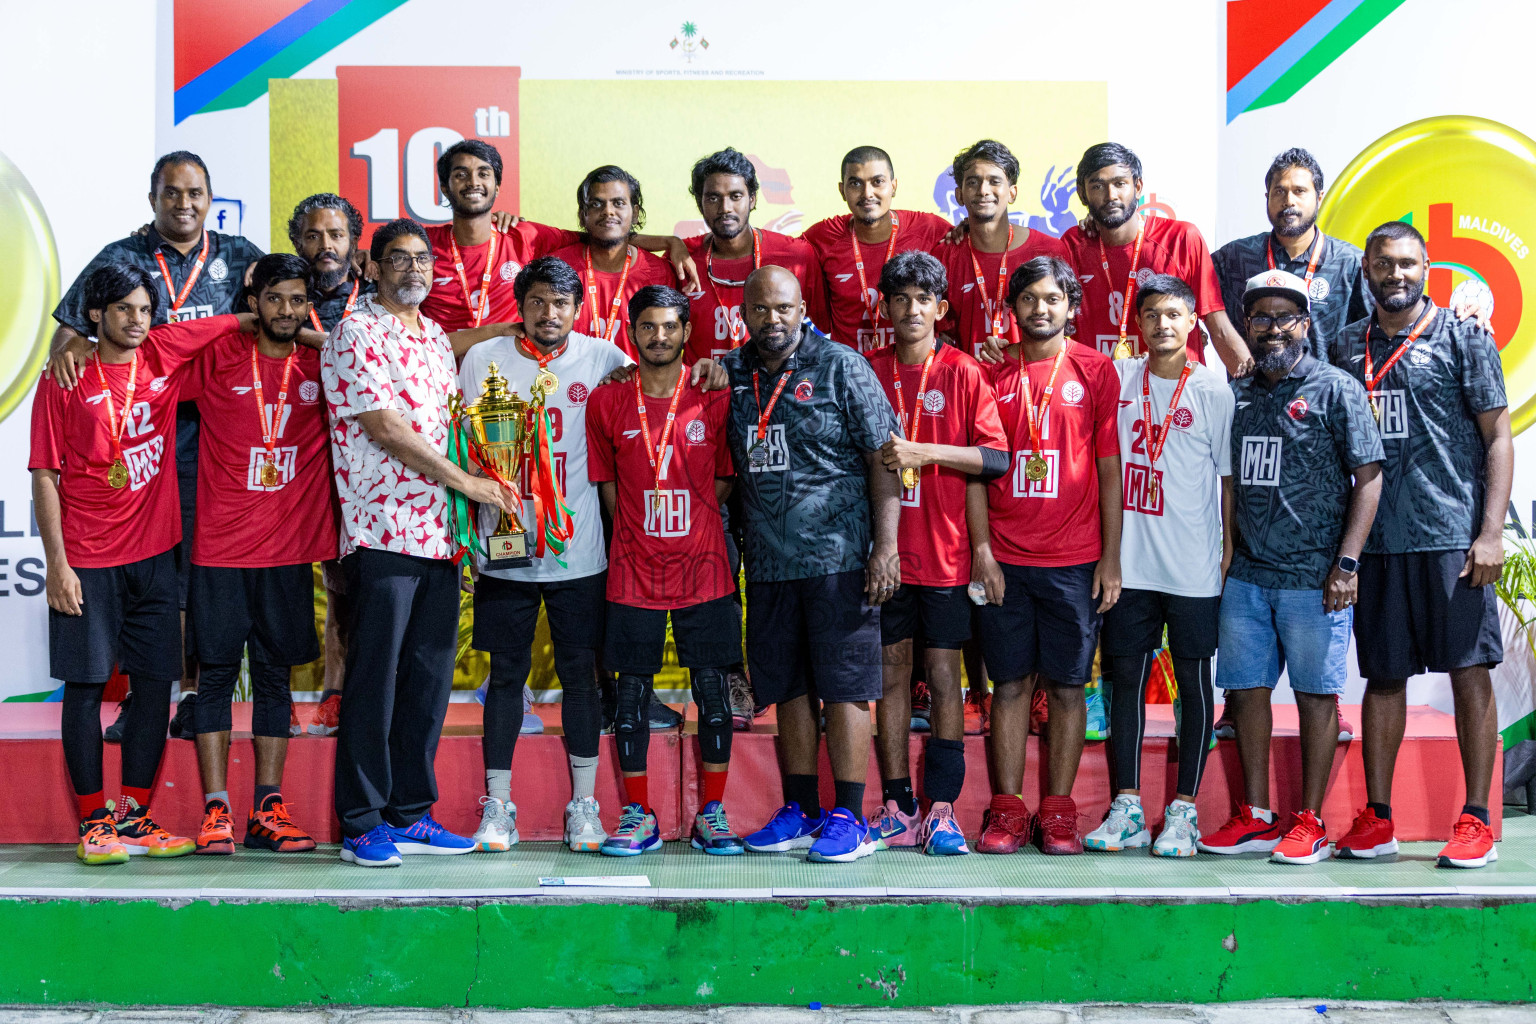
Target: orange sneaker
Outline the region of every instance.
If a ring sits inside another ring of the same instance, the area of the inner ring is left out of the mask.
[[[207,803],[200,831],[195,844],[196,854],[221,855],[231,855],[234,851],[234,842],[231,811],[228,805],[221,800],[214,800]]]
[[[1499,859],[1491,828],[1474,815],[1464,812],[1455,824],[1451,841],[1443,848],[1438,857],[1438,867],[1475,868],[1482,867]]]
[[[110,809],[101,809],[80,822],[80,839],[76,852],[77,858],[83,863],[90,866],[125,863],[129,860],[128,850],[119,839]]]
[[[1331,849],[1327,843],[1325,827],[1312,811],[1305,810],[1293,816],[1294,824],[1274,849],[1270,858],[1273,862],[1304,865],[1317,863],[1331,856]]]
[[[193,853],[197,844],[191,838],[174,836],[151,819],[149,807],[129,806],[129,815],[118,822],[116,827],[119,838],[132,856],[147,855],[151,857],[175,857]]]
[[[316,841],[301,830],[289,816],[280,794],[272,794],[267,797],[259,809],[253,809],[248,819],[244,845],[252,849],[264,849],[280,852],[299,852],[315,849]]]
[[[321,701],[318,706],[311,722],[307,727],[307,732],[312,735],[321,736],[335,735],[339,726],[339,706],[342,698],[338,693]]]

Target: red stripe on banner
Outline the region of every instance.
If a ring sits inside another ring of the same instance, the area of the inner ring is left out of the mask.
[[[174,0],[174,88],[179,89],[305,5],[308,0],[241,0],[237,4],[225,0]]]
[[[1229,90],[1328,4],[1328,0],[1297,0],[1279,5],[1270,0],[1229,0],[1226,6],[1227,28],[1227,86]]]

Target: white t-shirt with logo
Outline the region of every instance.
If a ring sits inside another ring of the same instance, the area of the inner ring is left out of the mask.
[[[1221,373],[1194,363],[1154,468],[1143,421],[1142,386],[1147,357],[1119,360],[1114,364],[1120,379],[1118,426],[1122,460],[1123,508],[1121,567],[1124,587],[1191,597],[1213,597],[1221,594],[1221,477],[1231,475],[1230,436],[1234,407],[1234,395]],[[1161,430],[1179,380],[1150,375],[1152,421],[1155,431]],[[1152,473],[1156,473],[1157,487],[1151,487]]]
[[[534,557],[537,546],[534,504],[527,488],[527,455],[520,484],[523,492],[523,525],[529,530],[528,553],[534,560],[532,567],[493,571],[485,569],[483,557],[479,556],[481,572],[503,579],[542,582],[576,579],[599,573],[608,567],[597,487],[587,479],[586,405],[590,394],[613,370],[630,362],[617,345],[572,331],[564,351],[547,365],[559,383],[546,402],[551,428],[551,448],[556,476],[574,521],[574,534],[559,561],[547,548],[544,557]],[[472,347],[464,358],[459,371],[459,383],[468,404],[478,399],[490,363],[495,362],[509,389],[526,402],[531,396],[533,382],[540,369],[537,361],[524,353],[520,340],[502,336]],[[493,506],[480,508],[480,531],[483,539],[493,531],[499,515]]]

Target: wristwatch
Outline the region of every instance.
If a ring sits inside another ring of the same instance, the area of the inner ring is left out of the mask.
[[[1336,561],[1336,566],[1340,572],[1346,575],[1353,575],[1357,573],[1359,568],[1359,562],[1357,558],[1346,556],[1339,556]]]

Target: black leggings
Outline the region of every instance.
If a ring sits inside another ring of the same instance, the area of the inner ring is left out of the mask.
[[[698,736],[703,763],[713,765],[727,764],[730,759],[732,739],[732,722],[727,679],[724,669],[690,669],[693,698],[699,709]],[[626,772],[645,772],[647,767],[647,756],[650,733],[649,714],[654,677],[622,674],[618,677],[615,733],[620,769]]]
[[[1157,652],[1149,651],[1141,655],[1102,657],[1102,668],[1105,681],[1109,684],[1111,739],[1116,790],[1140,789],[1141,748],[1145,730],[1145,694]],[[1207,760],[1214,717],[1211,663],[1209,658],[1174,658],[1173,662],[1180,700],[1178,731],[1179,764],[1177,793],[1196,795]]]
[[[121,745],[121,780],[124,787],[153,788],[165,744],[173,680],[147,680],[136,675],[129,680],[134,699],[128,707]],[[61,712],[61,740],[71,783],[78,796],[102,792],[102,740],[100,713],[104,684],[66,682]]]
[[[289,667],[252,660],[249,665],[253,700],[251,730],[253,736],[288,738],[292,701],[289,683],[290,671]],[[211,665],[204,663],[201,667],[199,688],[194,706],[194,726],[197,734],[227,732],[232,730],[231,703],[240,668],[239,663]]]
[[[531,648],[515,651],[492,652],[484,715],[483,761],[486,771],[510,769],[523,715],[523,689],[531,670]],[[597,757],[602,724],[601,706],[596,675],[596,651],[592,649],[554,645],[554,665],[562,690],[562,727],[570,756]]]

